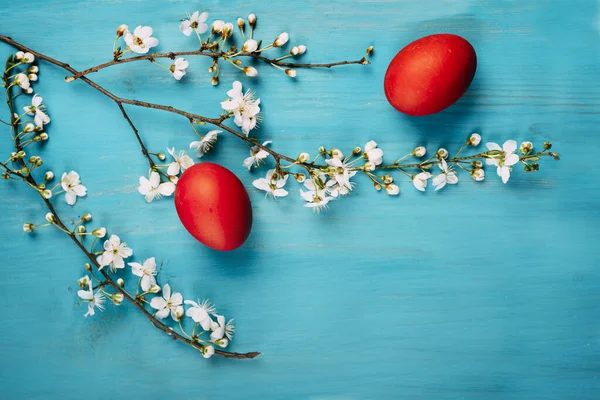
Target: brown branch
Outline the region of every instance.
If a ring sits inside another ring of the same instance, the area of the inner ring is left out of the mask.
[[[77,234],[69,230],[65,224],[63,223],[50,200],[43,197],[39,191],[37,191],[47,207],[54,217],[54,223],[63,233],[64,231],[102,275],[105,279],[104,285],[110,286],[118,292],[146,316],[155,327],[170,336],[174,339],[187,344],[199,350],[204,346],[178,333],[171,328],[160,321],[146,309],[143,303],[137,300],[128,293],[125,289],[120,287],[104,269],[102,269],[94,254],[87,250],[81,241],[77,239]],[[215,354],[228,358],[249,359],[257,357],[260,353],[259,352],[237,353],[215,349]],[[31,187],[36,188],[39,186],[31,174],[24,175],[20,172],[14,171],[5,164],[1,163],[3,168],[9,173],[27,182]],[[12,86],[7,91],[7,103],[10,111],[13,130],[18,133],[18,121],[13,117]],[[130,124],[138,136],[137,131],[129,119],[120,102],[113,98],[114,96],[99,86],[90,81],[90,84],[106,94],[117,102],[122,111],[124,116]],[[24,150],[17,137],[14,143],[17,152]],[[70,69],[71,67],[56,60],[51,61],[47,60],[66,69]],[[43,59],[42,55],[24,47],[14,46],[29,52]],[[6,73],[3,78],[8,87],[8,78]],[[0,35],[0,40],[11,39]],[[144,149],[143,144],[140,139],[140,144]],[[25,165],[21,159],[21,164]]]
[[[356,64],[368,64],[365,57],[358,60],[327,63],[299,63],[285,62],[275,59],[270,59],[255,52],[251,53],[244,52],[236,54],[230,54],[226,52],[217,52],[205,51],[204,47],[198,50],[161,53],[156,53],[112,60],[73,74],[65,78],[65,81],[70,82],[89,74],[94,73],[106,68],[116,65],[139,61],[147,61],[154,62],[155,59],[163,59],[165,58],[173,60],[177,57],[184,56],[203,56],[212,58],[214,60],[218,60],[219,58],[230,59],[237,57],[248,57],[260,60],[268,64],[282,67],[295,68],[331,68],[337,66]]]

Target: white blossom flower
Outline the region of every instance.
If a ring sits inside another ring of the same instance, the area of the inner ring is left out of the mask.
[[[200,141],[194,141],[189,144],[190,149],[196,149],[196,156],[200,158],[214,147],[214,143],[216,143],[218,137],[218,133],[223,132],[219,130],[212,130],[207,133]]]
[[[469,144],[473,146],[477,146],[480,144],[481,140],[481,135],[477,134],[478,133],[474,133],[469,137],[468,142]]]
[[[370,165],[370,170],[374,170],[376,166],[382,164],[383,150],[377,148],[377,143],[374,141],[370,141],[365,144],[364,151]]]
[[[86,317],[95,315],[95,307],[102,311],[104,310],[104,304],[105,300],[104,296],[102,292],[98,290],[94,293],[92,283],[90,279],[88,282],[88,290],[79,290],[77,293],[82,300],[87,303],[88,307],[88,311],[84,316]]]
[[[130,257],[133,253],[132,249],[128,248],[126,242],[121,242],[119,237],[116,235],[111,235],[109,239],[105,241],[103,247],[104,251],[97,259],[101,269],[105,266],[109,266],[111,272],[116,272],[117,269],[121,269],[125,267],[124,259]]]
[[[273,43],[274,48],[275,47],[279,47],[282,46],[288,42],[289,38],[289,36],[287,32],[283,32],[277,37]]]
[[[156,38],[152,37],[153,29],[148,26],[140,26],[135,27],[133,34],[129,31],[125,32],[124,39],[128,47],[134,52],[140,54],[146,54],[150,48],[157,46],[159,42]]]
[[[191,305],[193,307],[188,308],[185,315],[191,318],[202,327],[203,330],[207,331],[211,330],[214,322],[210,316],[210,314],[214,314],[216,312],[216,308],[213,306],[209,300],[205,300],[201,302],[198,299],[198,303],[190,300],[185,300],[185,304]]]
[[[195,11],[192,15],[182,21],[180,25],[180,30],[185,36],[190,36],[193,31],[195,31],[199,34],[206,32],[209,26],[205,22],[207,21],[209,14],[208,12],[199,13],[199,11]]]
[[[183,298],[181,294],[177,292],[171,293],[171,289],[169,285],[165,284],[162,289],[162,296],[157,296],[151,299],[150,306],[158,311],[155,314],[156,318],[163,319],[167,317],[170,312],[171,318],[175,321],[179,321],[182,314],[183,316]]]
[[[319,212],[327,207],[328,202],[334,199],[334,197],[330,196],[326,185],[323,184],[324,188],[317,188],[312,178],[304,182],[304,186],[309,190],[307,192],[300,190],[301,197],[306,201],[305,207],[313,208],[315,212]],[[332,182],[336,181],[329,181]]]
[[[515,152],[517,148],[517,144],[515,140],[508,140],[503,144],[502,148],[497,144],[492,142],[486,143],[488,150],[493,151],[500,151],[501,153],[493,158],[486,158],[486,165],[493,165],[497,167],[497,175],[502,178],[503,183],[506,183],[510,179],[511,166],[519,162],[519,156]]]
[[[474,169],[470,171],[470,173],[471,177],[476,181],[483,181],[485,177],[485,171],[482,169]]]
[[[420,191],[425,191],[426,185],[427,187],[428,180],[431,176],[432,175],[428,172],[421,172],[421,173],[414,175],[412,179],[412,182],[416,189]]]
[[[242,85],[238,80],[233,83],[233,88],[226,93],[231,98],[221,103],[222,108],[227,111],[233,112],[234,116],[234,122],[237,126],[242,128],[242,131],[247,137],[251,129],[255,128],[260,111],[260,99],[255,99],[253,94],[249,89],[244,95],[242,91]]]
[[[171,182],[161,182],[159,174],[155,171],[150,172],[150,178],[140,177],[139,180],[140,185],[138,188],[139,193],[145,196],[147,202],[151,202],[156,199],[160,198],[162,196],[168,196],[172,195],[175,190],[175,185]]]
[[[352,190],[353,185],[350,179],[356,175],[357,171],[351,171],[349,165],[343,162],[343,160],[335,157],[324,161],[334,170],[331,172],[333,180],[335,180],[341,190],[341,194],[346,194]]]
[[[63,189],[66,193],[65,197],[67,204],[72,205],[76,204],[77,197],[82,197],[86,195],[87,191],[86,187],[81,184],[80,180],[80,176],[75,171],[71,171],[68,174],[63,172],[61,179],[61,185]]]
[[[191,157],[187,155],[187,153],[183,150],[180,151],[178,156],[175,152],[174,146],[172,149],[167,148],[168,152],[172,156],[174,160],[169,166],[167,170],[167,175],[175,176],[189,168],[195,164]]]
[[[154,256],[145,260],[142,264],[134,262],[127,264],[132,267],[132,274],[141,278],[140,283],[141,289],[144,291],[148,291],[152,286],[156,285],[156,281],[155,276],[157,274],[156,267],[156,262]]]
[[[283,177],[279,176],[280,175],[275,176],[275,169],[270,169],[272,170],[268,170],[265,178],[260,178],[254,181],[253,182],[253,186],[260,190],[266,191],[266,196],[271,196],[275,198],[287,196],[288,192],[283,188],[285,185],[289,176],[288,174]]]
[[[225,335],[230,341],[232,338],[232,336],[235,330],[234,323],[233,319],[225,323],[225,317],[221,315],[216,315],[217,321],[212,323],[210,338],[212,342],[222,339]]]
[[[14,81],[16,85],[20,87],[24,90],[26,90],[30,88],[30,81],[27,75],[23,73],[20,73],[15,76]]]
[[[244,42],[244,43],[241,51],[244,52],[251,53],[257,50],[258,48],[258,43],[256,40],[252,39],[249,39]]]
[[[46,106],[42,104],[43,98],[37,94],[33,96],[31,105],[23,107],[24,111],[29,115],[34,117],[34,122],[38,128],[43,128],[43,125],[50,123],[50,119],[44,111]]]
[[[172,75],[176,80],[180,80],[186,73],[186,69],[187,69],[189,65],[188,61],[183,58],[177,58],[170,67],[169,69]]]
[[[252,146],[250,149],[250,157],[246,158],[243,163],[244,167],[245,165],[250,171],[253,165],[257,167],[260,165],[261,161],[269,156],[269,153],[265,150],[264,150],[257,146]],[[267,146],[273,142],[269,141],[266,141],[262,143],[263,146]]]
[[[458,178],[455,173],[448,165],[445,159],[442,158],[438,165],[442,173],[433,178],[432,183],[435,187],[436,191],[441,189],[447,184],[454,184],[458,183]]]
[[[520,152],[524,154],[527,154],[533,150],[533,146],[532,142],[529,141],[525,141],[521,143],[520,148]]]

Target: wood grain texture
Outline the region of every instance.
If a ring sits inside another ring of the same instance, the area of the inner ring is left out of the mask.
[[[263,169],[250,174],[241,164],[248,151],[237,139],[226,136],[208,158],[236,172],[249,191],[255,215],[253,231],[245,247],[227,254],[212,251],[195,242],[179,224],[171,199],[146,205],[135,184],[147,168],[131,132],[114,104],[79,81],[65,84],[63,71],[44,64],[36,88],[50,107],[52,137],[40,154],[56,173],[77,169],[88,188],[88,195],[74,210],[59,201],[59,210],[75,217],[86,211],[129,243],[139,258],[154,256],[162,263],[160,277],[189,298],[209,296],[224,314],[237,318],[237,332],[232,351],[261,351],[264,355],[253,361],[202,360],[197,353],[155,331],[132,307],[110,308],[97,318],[86,319],[76,297],[76,279],[82,275],[84,260],[71,243],[51,229],[28,236],[21,231],[23,222],[43,220],[44,207],[24,186],[1,182],[0,346],[2,399],[64,398],[291,399],[331,400],[404,398],[459,399],[596,399],[600,393],[599,232],[600,169],[583,164],[595,160],[600,144],[600,28],[598,1],[452,1],[448,0],[259,2],[239,1],[55,1],[34,0],[26,3],[2,1],[2,33],[81,69],[107,60],[115,28],[121,23],[153,25],[162,51],[191,48],[196,43],[178,31],[178,19],[200,6],[210,10],[212,18],[231,19],[254,11],[259,17],[259,37],[269,38],[288,30],[294,43],[308,45],[303,60],[316,62],[360,57],[368,45],[376,46],[372,66],[299,72],[296,82],[263,65],[258,80],[241,79],[260,94],[266,115],[257,136],[273,140],[275,149],[293,155],[325,145],[348,149],[374,138],[391,158],[422,144],[456,151],[468,133],[480,131],[486,140],[551,140],[564,159],[558,163],[547,161],[536,175],[516,171],[507,186],[493,178],[478,185],[462,173],[460,184],[437,193],[419,193],[404,181],[398,199],[375,192],[364,178],[349,198],[333,203],[328,213],[313,216],[296,194],[277,202],[266,200],[250,183]],[[419,37],[441,31],[462,35],[475,46],[479,63],[476,78],[464,98],[448,110],[428,118],[408,118],[394,111],[384,98],[382,82],[387,64],[400,48]],[[142,63],[120,66],[97,73],[93,78],[119,95],[171,105],[215,117],[231,81],[241,78],[231,67],[221,74],[222,86],[211,88],[206,72],[208,60],[190,59],[189,75],[177,83],[161,69]],[[127,108],[151,149],[159,151],[167,145],[185,149],[193,137],[184,118],[131,107]],[[0,149],[9,152],[8,135],[1,135]],[[0,45],[0,56],[12,50]]]

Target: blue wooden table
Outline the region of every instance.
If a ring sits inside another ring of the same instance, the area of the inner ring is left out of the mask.
[[[348,150],[375,139],[390,156],[403,154],[418,145],[456,151],[470,132],[481,132],[485,141],[530,140],[538,146],[549,139],[563,158],[560,162],[545,160],[535,175],[516,170],[506,186],[488,169],[489,180],[477,184],[464,175],[458,185],[436,192],[418,193],[408,181],[400,181],[401,196],[391,197],[375,191],[364,176],[350,197],[332,203],[328,212],[318,215],[303,207],[295,185],[289,198],[270,201],[251,184],[265,169],[250,173],[241,165],[248,152],[243,142],[227,135],[205,159],[224,165],[238,175],[250,193],[255,221],[249,240],[240,250],[222,254],[198,244],[181,226],[170,198],[147,205],[137,191],[137,179],[148,170],[131,131],[112,102],[79,81],[66,84],[64,71],[44,63],[36,89],[49,106],[51,139],[40,154],[55,172],[78,170],[89,190],[74,211],[60,200],[58,211],[74,216],[89,210],[96,221],[124,238],[141,259],[154,255],[161,264],[160,277],[190,299],[209,297],[238,324],[232,351],[262,351],[255,360],[202,359],[197,353],[154,330],[143,316],[130,306],[111,307],[93,318],[82,318],[86,307],[78,302],[76,279],[84,274],[82,254],[60,232],[48,229],[31,236],[21,232],[23,222],[44,220],[45,207],[24,185],[1,183],[0,356],[0,398],[319,399],[449,398],[454,399],[597,399],[600,395],[600,246],[596,245],[599,231],[600,170],[595,165],[600,147],[600,9],[597,1],[373,1],[241,2],[31,1],[26,4],[2,0],[2,33],[81,69],[109,60],[115,27],[122,23],[151,25],[160,41],[159,51],[193,48],[194,40],[179,33],[178,20],[202,6],[215,18],[230,20],[256,12],[262,38],[288,31],[294,43],[308,45],[304,60],[315,62],[361,57],[368,45],[376,46],[371,65],[299,72],[296,82],[274,69],[262,66],[258,80],[242,77],[234,68],[224,68],[218,88],[210,86],[206,60],[191,59],[188,75],[179,83],[148,62],[119,66],[96,73],[92,78],[123,97],[167,104],[215,117],[232,81],[239,78],[261,96],[265,118],[255,135],[284,154],[315,153],[320,145]],[[469,91],[455,106],[429,118],[409,118],[393,110],[384,98],[382,81],[388,62],[400,48],[423,35],[442,32],[456,33],[471,41],[478,54],[478,71]],[[183,148],[194,138],[185,119],[165,113],[131,107],[129,111],[152,151],[160,151],[168,145]],[[7,155],[12,143],[2,134],[0,149]],[[0,54],[4,58],[13,50],[2,44]]]

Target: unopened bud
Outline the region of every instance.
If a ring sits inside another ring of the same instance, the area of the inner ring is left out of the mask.
[[[258,49],[258,43],[256,40],[252,39],[249,39],[244,42],[244,43],[241,50],[244,52],[252,53]]]
[[[50,199],[52,196],[52,191],[48,189],[46,189],[41,192],[42,197],[45,199]]]
[[[51,181],[54,177],[54,175],[52,171],[47,171],[44,176],[45,181]]]
[[[215,341],[213,342],[217,345],[222,348],[228,347],[227,346],[229,342],[227,338],[222,338]]]
[[[91,213],[85,213],[81,218],[83,221],[88,222],[92,220],[92,216]]]
[[[389,175],[384,175],[381,177],[384,182],[384,183],[389,184],[393,182],[393,177]]]
[[[19,171],[22,175],[28,175],[30,171],[31,170],[27,167],[26,166],[22,167]]]
[[[28,76],[28,78],[29,80],[34,82],[38,80],[38,75],[34,73],[30,73]]]
[[[35,125],[34,125],[31,123],[27,123],[23,129],[23,132],[30,133],[28,132],[33,132],[35,129]]]
[[[306,180],[306,176],[302,173],[298,173],[294,174],[294,177],[297,182],[302,183]]]
[[[423,146],[417,146],[413,151],[413,155],[417,157],[421,157],[425,156],[426,152],[426,148]]]
[[[474,133],[472,134],[471,134],[467,141],[468,144],[473,146],[477,146],[480,144],[481,140],[481,135],[477,134],[479,133]]]
[[[213,34],[222,33],[225,23],[223,20],[217,20],[213,22],[212,27],[212,32]]]
[[[241,18],[237,18],[237,22],[236,20],[238,26],[241,31],[244,31],[245,25],[245,21]]]
[[[325,154],[326,153],[326,149],[322,146],[318,148],[318,152],[321,154]]]
[[[255,68],[251,66],[247,66],[242,69],[245,74],[250,77],[256,77],[258,74],[258,72]]]
[[[471,164],[475,169],[479,169],[483,167],[483,163],[481,161],[477,160],[475,162],[474,160]]]
[[[440,159],[446,159],[448,156],[448,152],[445,148],[441,148],[437,150],[436,157]]]
[[[31,87],[28,88],[23,91],[27,94],[32,94],[33,92],[33,88]]]
[[[338,149],[336,148],[333,149],[329,151],[331,152],[329,152],[332,158],[336,158],[340,160],[342,160],[344,157],[343,153]]]
[[[160,286],[156,285],[153,285],[148,291],[148,292],[153,293],[155,294],[160,292],[161,290]]]
[[[33,224],[29,223],[25,223],[23,226],[23,231],[26,232],[33,232],[35,228],[35,226]]]
[[[253,29],[256,27],[257,19],[255,14],[253,13],[251,13],[248,17],[248,22],[251,28]]]
[[[39,134],[39,138],[44,141],[48,140],[49,136],[46,132],[43,132]]]
[[[366,51],[366,55],[368,56],[373,53],[374,48],[373,46],[369,46]]]
[[[123,287],[124,287],[125,283],[123,279],[122,278],[118,278],[117,282],[118,286]]]
[[[166,158],[165,154],[161,152],[162,153],[159,153],[158,152],[157,157],[160,161],[164,161]]]
[[[552,144],[549,142],[544,142],[543,147],[544,150],[548,150],[552,148]]]
[[[307,49],[305,45],[299,45],[298,47],[297,45],[298,53],[296,54],[301,55],[305,53]]]
[[[526,141],[524,142],[522,142],[520,146],[520,152],[524,154],[526,154],[532,151],[533,150],[533,146],[532,142]]]
[[[77,232],[80,234],[82,234],[86,232],[86,230],[85,226],[81,225],[80,224],[77,228]]]
[[[9,178],[10,180],[10,175],[8,173],[4,172],[1,175],[2,179],[8,180]]]
[[[287,32],[283,32],[277,37],[273,43],[273,46],[276,47],[280,47],[287,43],[288,39],[289,41],[289,36]]]
[[[114,293],[116,294],[112,295],[112,300],[115,305],[119,305],[123,302],[124,298],[124,295],[121,293]]]
[[[98,238],[102,238],[106,236],[106,228],[102,227],[101,228],[97,228],[92,231],[92,235]]]
[[[84,265],[86,270],[89,272],[91,272],[92,268],[91,264],[87,263]]]
[[[55,218],[54,214],[50,213],[47,213],[45,216],[46,221],[52,224],[55,222]]]
[[[361,154],[362,152],[362,150],[360,146],[357,146],[353,149],[352,154],[354,156],[356,156]]]
[[[300,163],[304,163],[306,162],[310,159],[310,155],[308,153],[304,152],[300,154],[297,159]]]
[[[39,71],[39,67],[34,65],[32,66],[30,66],[27,70],[27,72],[32,73],[38,73]]]
[[[286,69],[285,72],[289,77],[295,78],[297,74],[295,69]]]
[[[219,81],[218,77],[217,76],[213,76],[211,80],[211,84],[214,86],[218,85]]]
[[[379,182],[374,182],[374,186],[377,191],[380,191],[382,188],[381,184],[377,183]]]
[[[116,35],[118,37],[120,37],[124,35],[128,30],[128,26],[126,24],[122,24],[117,28]]]

